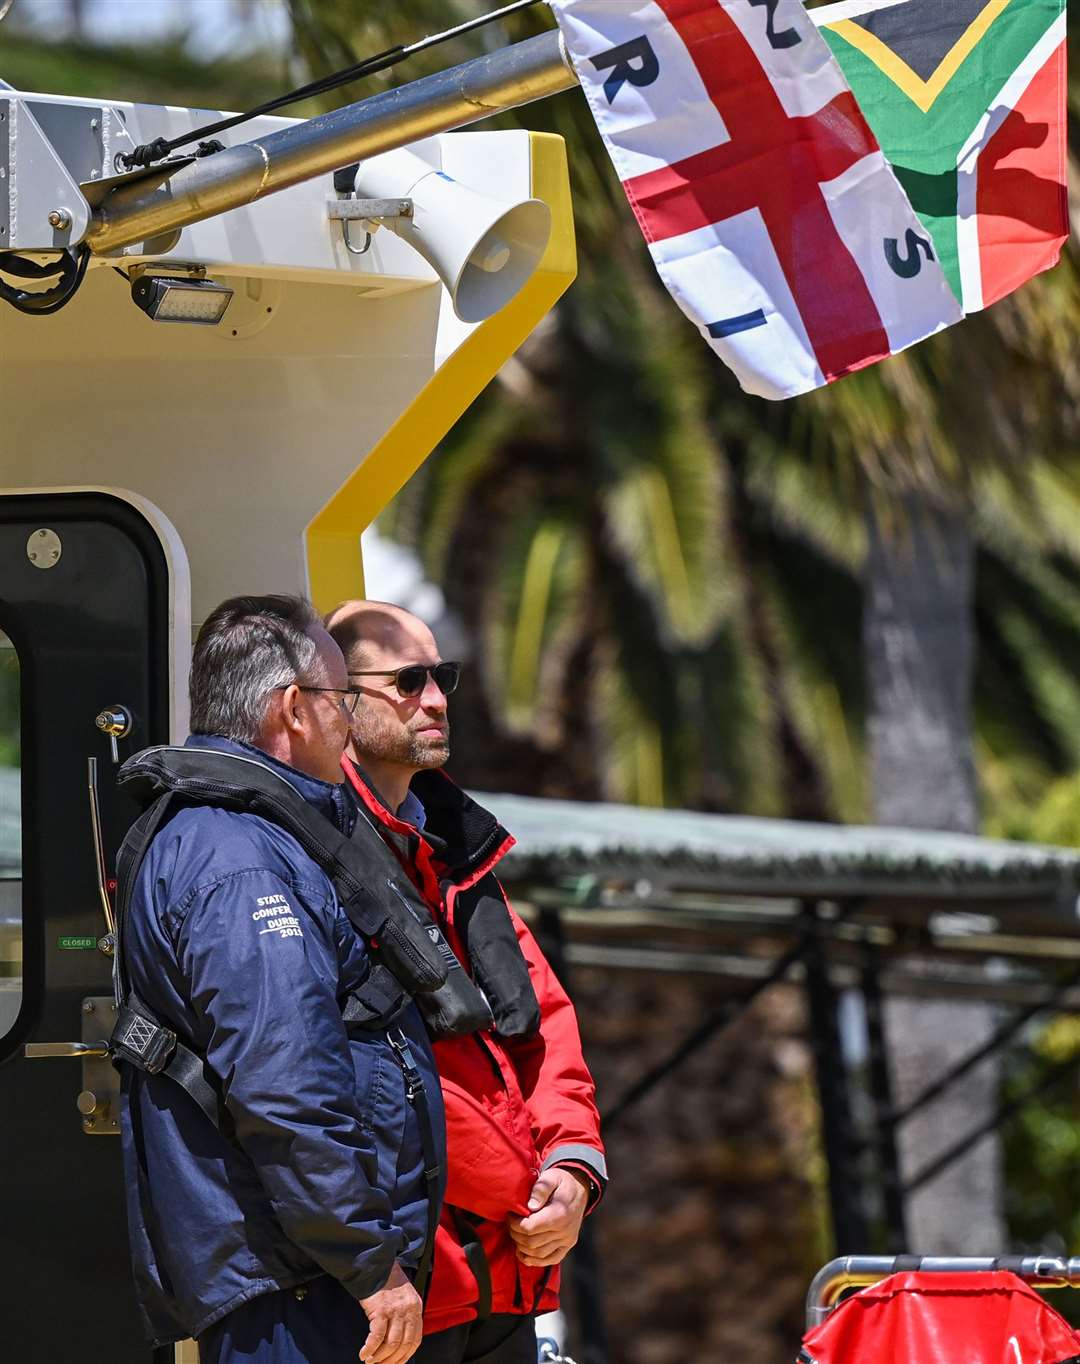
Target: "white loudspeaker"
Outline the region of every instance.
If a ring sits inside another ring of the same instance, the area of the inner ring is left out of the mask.
[[[361,163],[354,182],[357,198],[407,198],[413,200],[413,216],[383,220],[388,228],[418,251],[435,269],[449,291],[455,312],[462,321],[474,323],[493,315],[515,296],[534,272],[546,248],[552,228],[549,205],[535,198],[513,204],[467,188],[410,151],[402,148]]]

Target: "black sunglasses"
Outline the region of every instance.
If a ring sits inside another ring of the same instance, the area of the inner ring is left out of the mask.
[[[373,676],[392,677],[398,692],[404,699],[418,696],[422,693],[430,676],[443,694],[448,696],[454,692],[459,684],[462,667],[461,662],[441,662],[434,665],[408,665],[395,669],[349,672],[349,678]]]

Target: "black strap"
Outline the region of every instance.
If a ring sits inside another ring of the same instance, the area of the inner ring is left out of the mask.
[[[165,1074],[184,1089],[213,1125],[230,1137],[232,1126],[218,1092],[209,1081],[203,1059],[182,1042],[173,1031],[162,1026],[151,1009],[144,1004],[132,988],[127,972],[124,949],[124,929],[139,872],[152,841],[174,808],[175,796],[170,792],[162,795],[135,823],[124,840],[117,857],[117,887],[113,973],[114,997],[117,1007],[117,1022],[111,1041],[114,1056],[132,1062],[153,1073]]]
[[[177,1041],[174,1053],[161,1073],[167,1075],[183,1088],[213,1124],[221,1130],[223,1135],[232,1139],[233,1135],[232,1121],[218,1093],[208,1081],[203,1060],[181,1042]]]
[[[489,1262],[483,1245],[479,1237],[475,1222],[465,1210],[448,1205],[468,1267],[476,1282],[478,1291],[477,1310],[477,1320],[482,1321],[490,1317],[492,1305],[492,1281]]]
[[[387,1036],[400,1065],[406,1085],[406,1097],[416,1113],[420,1131],[427,1198],[427,1222],[425,1242],[414,1277],[414,1287],[426,1302],[433,1261],[435,1240],[439,1217],[439,1181],[441,1173],[429,1103],[422,1075],[417,1066],[408,1040],[398,1027],[387,1031]]]
[[[174,799],[174,793],[168,792],[157,799],[134,823],[123,841],[117,856],[117,890],[115,912],[115,940],[113,964],[114,1001],[119,1011],[125,1004],[130,993],[130,983],[126,970],[123,939],[128,912],[140,869],[151,842],[162,825]]]
[[[531,1311],[535,1315],[539,1314],[539,1305],[545,1291],[553,1274],[555,1269],[555,1265],[548,1265],[538,1281],[534,1294]]]

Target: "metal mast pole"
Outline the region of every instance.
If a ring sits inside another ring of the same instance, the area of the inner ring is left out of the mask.
[[[117,187],[95,209],[84,240],[95,254],[110,253],[244,205],[317,176],[431,135],[449,131],[574,87],[578,83],[557,30],[552,31],[247,143],[236,145],[177,169],[163,182],[152,175]]]

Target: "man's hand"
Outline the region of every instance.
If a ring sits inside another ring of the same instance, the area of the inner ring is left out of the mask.
[[[419,1295],[399,1265],[395,1266],[382,1289],[359,1301],[369,1321],[369,1335],[358,1357],[365,1364],[404,1364],[414,1353],[421,1341],[423,1304]]]
[[[522,1219],[510,1218],[509,1228],[519,1260],[527,1266],[544,1267],[560,1263],[576,1243],[588,1201],[588,1183],[584,1176],[562,1167],[552,1167],[541,1174],[534,1185],[528,1203],[530,1214]]]

